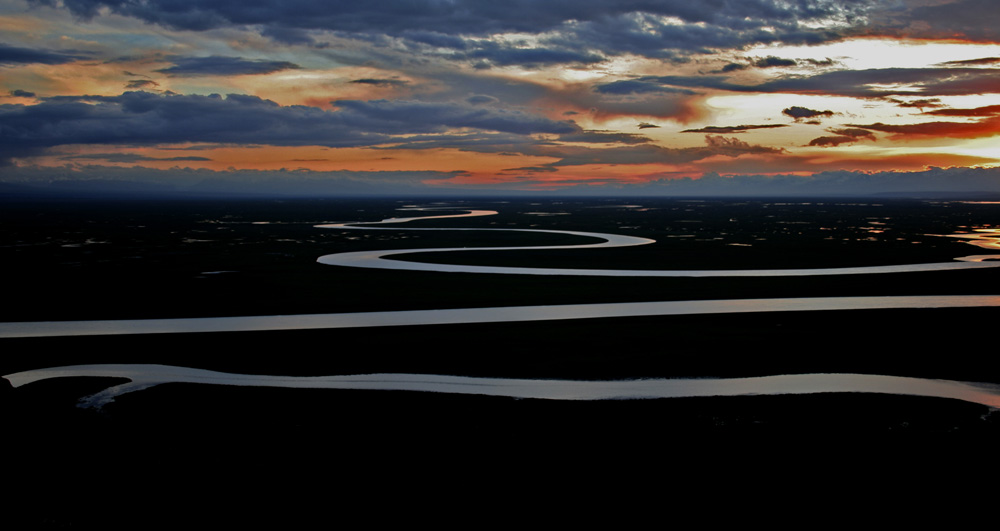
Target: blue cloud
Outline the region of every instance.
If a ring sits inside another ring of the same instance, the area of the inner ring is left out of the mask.
[[[216,56],[202,57],[192,57],[172,56],[167,59],[175,65],[155,71],[172,76],[195,76],[216,75],[220,76],[268,74],[284,70],[301,68],[296,64],[284,61],[251,60],[235,57]]]
[[[0,159],[28,156],[57,145],[86,144],[154,145],[198,142],[285,146],[316,145],[332,147],[375,146],[401,140],[398,135],[462,135],[465,129],[519,135],[576,133],[581,129],[575,124],[516,111],[459,103],[432,103],[412,101],[336,101],[337,110],[329,111],[307,106],[282,106],[272,101],[246,95],[208,96],[128,92],[118,96],[67,96],[48,98],[35,105],[0,105]]]
[[[9,45],[4,43],[0,43],[0,65],[13,66],[11,65],[33,64],[45,64],[52,65],[63,64],[85,59],[90,55],[79,52],[63,52],[29,48]]]

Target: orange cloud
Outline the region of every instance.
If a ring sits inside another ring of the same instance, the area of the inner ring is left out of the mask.
[[[844,170],[849,171],[918,171],[930,167],[978,166],[996,163],[997,159],[946,153],[919,153],[894,155],[874,154],[867,156],[839,157],[835,155],[827,156],[792,156],[780,158],[731,161],[719,161],[713,164],[702,166],[708,171],[715,171],[719,173],[740,174],[758,173],[764,174],[797,173],[803,175],[811,174],[820,171]]]
[[[536,101],[539,108],[548,109],[549,117],[564,116],[568,113],[585,114],[597,122],[604,122],[623,117],[639,119],[651,118],[674,121],[684,124],[703,119],[710,113],[704,108],[705,96],[679,93],[652,93],[636,95],[625,95],[603,94],[595,91],[592,85],[573,84],[564,86],[548,88],[545,94]]]
[[[974,122],[928,122],[915,124],[893,125],[878,123],[865,125],[853,124],[852,127],[888,133],[899,140],[908,137],[931,137],[970,138],[979,138],[988,137],[1000,134],[1000,115]]]

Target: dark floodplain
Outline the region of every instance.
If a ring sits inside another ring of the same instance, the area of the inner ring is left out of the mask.
[[[786,269],[944,262],[983,250],[946,235],[998,227],[997,204],[987,202],[848,199],[795,200],[643,199],[630,200],[551,199],[407,200],[372,199],[143,201],[6,201],[0,211],[0,255],[11,290],[0,312],[2,321],[157,318],[343,312],[630,301],[866,295],[987,294],[993,271],[945,272],[834,277],[749,279],[541,278],[519,275],[471,275],[333,268],[315,263],[318,256],[346,251],[440,247],[579,244],[587,239],[557,234],[491,231],[407,231],[417,227],[528,228],[600,232],[652,238],[655,244],[627,248],[421,254],[406,255],[405,260],[463,264],[604,269]],[[498,210],[494,216],[409,222],[396,231],[321,230],[314,225],[422,215],[398,209],[414,205]]]
[[[332,267],[315,262],[320,255],[360,250],[588,243],[577,237],[545,233],[320,229],[315,225],[422,215],[402,208],[434,207],[445,213],[474,209],[497,210],[493,216],[415,221],[405,227],[529,228],[623,234],[657,240],[652,244],[628,248],[415,254],[404,259],[445,263],[602,269],[760,269],[845,267],[940,262],[992,252],[950,235],[1000,229],[1000,204],[982,201],[850,198],[794,199],[585,199],[573,198],[383,199],[67,200],[7,198],[0,209],[0,256],[6,284],[0,322],[274,315],[650,301],[853,296],[997,294],[999,269],[808,277],[726,278],[610,278],[464,274]],[[613,451],[647,449],[696,434],[761,434],[1000,433],[1000,417],[987,407],[949,399],[850,393],[776,396],[568,402],[403,392],[244,388],[170,383],[120,396],[99,410],[75,408],[77,399],[120,382],[91,378],[62,378],[2,389],[5,422],[17,455],[47,461],[44,471],[66,470],[92,478],[131,468],[121,451],[168,455],[176,476],[219,461],[237,469],[245,456],[232,448],[252,449],[257,464],[275,465],[295,454],[308,455],[359,481],[369,470],[350,455],[406,467],[430,458],[442,461],[500,446],[537,464],[573,444]],[[522,378],[603,379],[734,377],[816,373],[862,373],[1000,383],[992,348],[981,342],[1000,317],[997,307],[695,315],[356,329],[1,339],[0,374],[75,364],[154,363],[246,374],[303,375],[406,373]],[[54,521],[85,522],[93,516],[69,486],[61,498],[78,500],[55,511]],[[51,482],[37,478],[25,484],[26,493],[50,492]]]
[[[557,199],[491,198],[474,200],[376,199],[6,201],[0,215],[0,254],[8,286],[0,322],[273,315],[674,300],[858,296],[995,294],[996,269],[862,275],[750,278],[602,278],[391,271],[323,266],[315,258],[337,252],[407,248],[582,244],[585,238],[555,234],[491,231],[342,230],[315,228],[318,224],[420,216],[406,207],[497,210],[494,216],[414,221],[404,227],[530,228],[624,234],[657,240],[653,244],[627,248],[412,254],[403,259],[444,263],[603,269],[790,269],[946,262],[961,256],[990,253],[951,235],[1000,228],[999,204],[979,201],[878,199]],[[532,378],[730,377],[808,372],[852,372],[1000,382],[1000,374],[975,361],[980,351],[953,347],[998,316],[996,309],[875,310],[623,318],[576,321],[360,329],[77,338],[4,339],[3,374],[49,366],[95,363],[162,363],[241,373],[305,375],[400,372]]]

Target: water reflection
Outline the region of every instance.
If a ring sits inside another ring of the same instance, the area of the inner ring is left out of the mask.
[[[982,248],[994,250],[1000,250],[1000,229],[992,228],[975,228],[972,233],[960,233],[945,235],[943,236],[947,237],[971,240],[964,242]]]

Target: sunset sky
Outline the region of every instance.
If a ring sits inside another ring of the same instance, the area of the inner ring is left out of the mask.
[[[911,189],[1000,190],[1000,5],[994,0],[392,0],[365,2],[295,0],[0,0],[0,182],[18,183],[97,179],[191,186],[206,180],[236,190],[412,191],[421,190],[650,191],[715,186],[743,192],[759,186],[812,184],[828,193]]]

